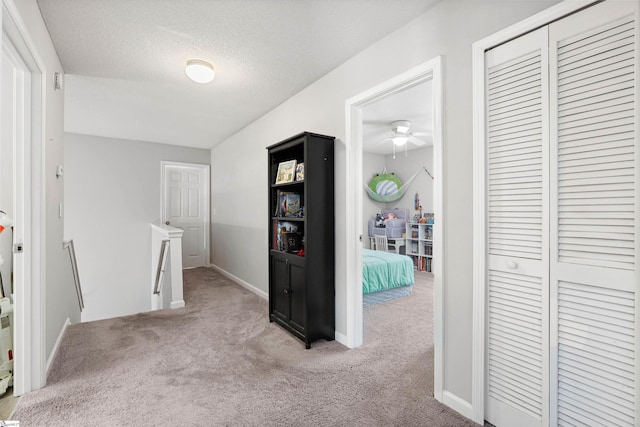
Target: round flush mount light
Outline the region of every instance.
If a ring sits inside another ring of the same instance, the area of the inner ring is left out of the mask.
[[[214,80],[215,74],[212,64],[206,61],[197,59],[191,59],[187,61],[186,69],[186,73],[189,78],[195,82],[204,84],[209,83]]]

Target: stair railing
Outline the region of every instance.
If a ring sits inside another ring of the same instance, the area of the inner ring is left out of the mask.
[[[74,278],[74,282],[76,290],[80,311],[81,313],[85,307],[84,303],[77,265],[77,261],[73,239],[63,242],[63,249],[68,249],[70,257],[72,270]]]
[[[168,256],[168,248],[171,241],[167,239],[162,241],[159,257],[156,276],[153,294],[160,294],[161,286],[163,282],[166,265],[166,261]]]

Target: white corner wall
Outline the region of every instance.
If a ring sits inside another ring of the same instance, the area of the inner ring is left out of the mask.
[[[58,217],[58,205],[64,201],[64,179],[56,179],[56,166],[64,164],[63,151],[64,95],[62,91],[54,91],[52,80],[54,72],[64,72],[35,0],[12,1],[27,29],[30,37],[45,68],[44,79],[45,116],[44,167],[44,212],[46,228],[44,237],[45,245],[44,256],[45,264],[41,266],[44,280],[43,286],[46,310],[44,310],[45,338],[45,360],[49,359],[59,335],[68,319],[72,322],[77,322],[80,318],[74,287],[68,252],[62,248],[63,234],[63,219]]]
[[[159,223],[161,218],[161,160],[203,164],[209,164],[210,154],[209,150],[67,133],[65,137],[65,180],[66,200],[65,231],[66,237],[74,239],[80,277],[84,294],[85,308],[82,314],[82,322],[132,314],[151,310],[149,287],[151,276],[151,231],[149,223]]]
[[[267,164],[265,147],[304,130],[335,136],[336,228],[336,333],[346,334],[346,267],[345,213],[342,207],[353,192],[363,189],[345,188],[345,100],[397,75],[414,66],[440,55],[444,57],[444,176],[435,178],[444,179],[445,250],[444,317],[444,389],[449,401],[459,402],[458,407],[471,408],[472,317],[472,43],[553,5],[558,1],[500,1],[446,0],[404,27],[371,46],[239,132],[211,151],[212,177],[212,240],[212,262],[263,291],[268,291],[267,210]]]
[[[385,167],[385,155],[369,153],[363,153],[363,182],[366,186],[376,173],[381,173]],[[363,228],[362,232],[363,238],[363,244],[365,248],[371,248],[371,247],[368,237],[368,224],[369,220],[375,217],[375,214],[380,212],[384,208],[385,204],[380,202],[376,202],[368,197],[363,197]]]

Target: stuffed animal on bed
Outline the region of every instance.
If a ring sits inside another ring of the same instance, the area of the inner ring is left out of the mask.
[[[393,213],[388,213],[386,214],[385,215],[384,221],[384,226],[389,220],[396,219],[397,219],[397,215]]]
[[[380,214],[376,214],[375,223],[375,227],[380,228],[384,228],[385,226],[384,220],[385,221],[384,217]]]

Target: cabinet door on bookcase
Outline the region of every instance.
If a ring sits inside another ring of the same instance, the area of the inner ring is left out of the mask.
[[[271,266],[272,264],[271,279],[272,293],[270,296],[272,308],[272,315],[278,318],[282,321],[288,322],[290,315],[290,299],[288,294],[289,288],[289,276],[287,259],[283,255],[275,253],[271,255]]]
[[[291,257],[289,264],[289,280],[290,286],[289,291],[289,295],[291,299],[291,307],[290,322],[291,326],[303,334],[305,332],[306,324],[305,283],[304,258],[296,257]]]

